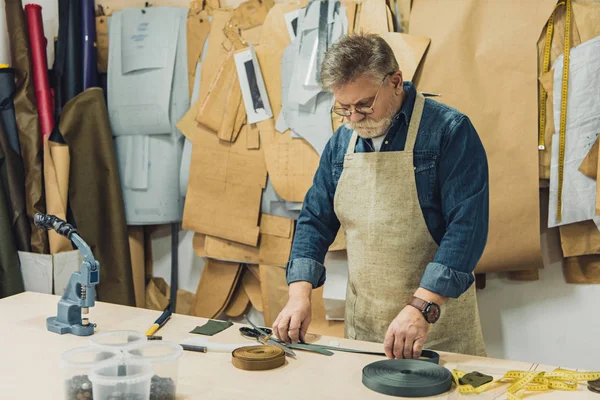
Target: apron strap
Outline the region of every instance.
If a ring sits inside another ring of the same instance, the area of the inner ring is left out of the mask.
[[[411,118],[406,140],[405,147],[404,151],[413,151],[416,140],[424,106],[425,99],[423,95],[418,91],[416,94],[415,102]]]
[[[346,154],[352,154],[354,153],[356,144],[358,140],[358,136],[357,132],[353,130],[353,133],[350,140],[347,150]]]

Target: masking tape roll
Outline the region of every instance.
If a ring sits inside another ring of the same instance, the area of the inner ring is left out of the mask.
[[[279,367],[285,364],[285,352],[281,349],[274,346],[259,345],[257,346],[250,346],[238,348],[232,352],[232,363],[237,368],[245,370],[267,370]]]

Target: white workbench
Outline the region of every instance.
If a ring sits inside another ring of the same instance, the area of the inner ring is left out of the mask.
[[[283,367],[268,371],[246,371],[235,368],[231,363],[231,355],[227,353],[199,353],[184,351],[179,366],[178,399],[281,399],[285,400],[334,399],[377,399],[394,398],[373,392],[361,383],[362,367],[385,357],[337,352],[330,357],[296,350],[297,359],[289,359]],[[47,331],[45,323],[48,316],[56,315],[58,296],[34,293],[24,293],[0,300],[0,399],[62,399],[61,372],[58,365],[59,355],[68,349],[88,345],[88,338],[71,335],[60,335]],[[161,312],[97,302],[90,310],[90,321],[97,324],[96,333],[124,329],[146,332]],[[536,364],[442,353],[440,364],[451,370],[455,368],[468,372],[475,370],[499,378],[508,370],[549,371],[556,367]],[[205,323],[206,319],[174,314],[172,318],[158,333],[164,340],[178,342],[182,339],[199,336],[188,333],[194,328]],[[581,399],[600,400],[600,395],[590,392],[583,383],[576,392],[548,392],[536,394],[535,399]],[[441,399],[503,399],[507,384],[499,389],[478,395],[460,395],[454,387],[449,393],[435,397]],[[382,345],[336,338],[322,337],[317,343],[328,344],[335,340],[342,346],[382,352]],[[239,334],[239,325],[235,325],[210,338],[211,341],[230,343],[245,343],[249,340]]]

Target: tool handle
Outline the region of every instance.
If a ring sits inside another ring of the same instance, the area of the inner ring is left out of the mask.
[[[34,214],[34,222],[37,227],[48,230],[52,229],[57,232],[57,233],[70,239],[72,234],[77,233],[77,229],[76,229],[65,221],[53,215],[38,213]]]

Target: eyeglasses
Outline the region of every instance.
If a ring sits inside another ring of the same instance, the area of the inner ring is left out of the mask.
[[[378,95],[385,80],[389,76],[394,73],[389,73],[384,76],[381,82],[373,100],[372,105],[367,107],[365,106],[354,106],[354,111],[344,107],[333,107],[332,111],[341,116],[347,117],[351,116],[353,112],[359,113],[364,115],[368,115],[373,113],[374,111],[373,107],[377,101]]]

